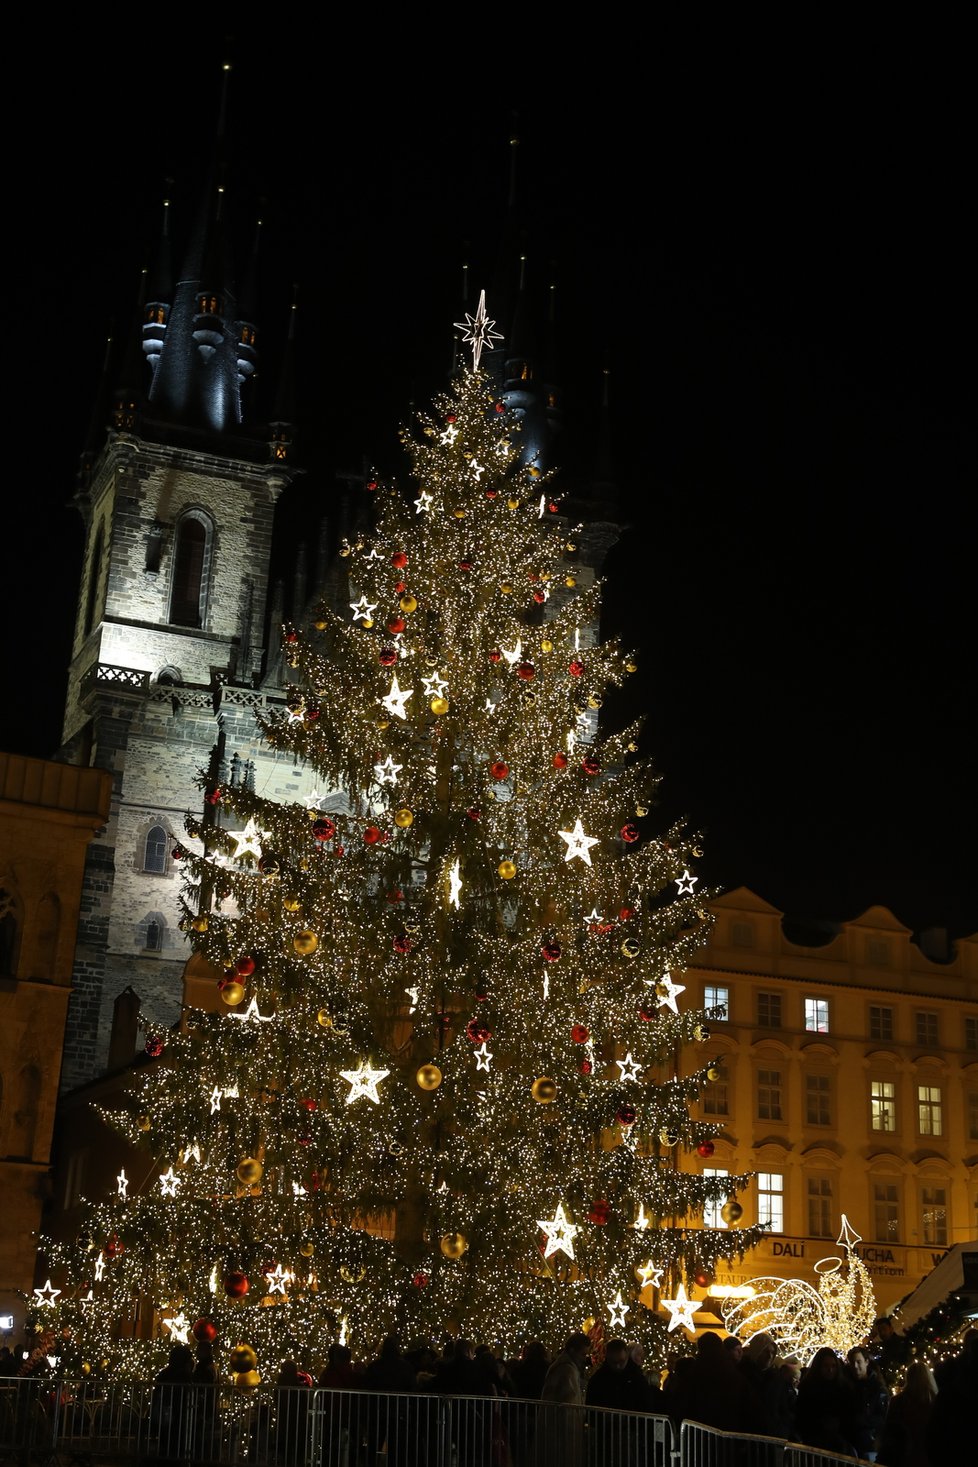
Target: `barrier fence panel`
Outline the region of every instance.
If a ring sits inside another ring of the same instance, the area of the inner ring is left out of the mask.
[[[679,1460],[682,1467],[784,1467],[784,1451],[786,1444],[782,1439],[758,1437],[745,1434],[725,1432],[700,1423],[684,1421],[679,1430]]]

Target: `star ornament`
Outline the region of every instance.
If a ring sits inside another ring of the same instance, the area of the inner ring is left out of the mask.
[[[282,1267],[279,1262],[275,1268],[266,1274],[269,1296],[280,1294],[284,1297],[286,1293],[286,1286],[289,1280],[290,1276]]]
[[[449,881],[449,905],[457,910],[460,906],[460,897],[463,885],[460,873],[460,859],[457,858],[448,871]]]
[[[643,1288],[650,1284],[657,1289],[661,1284],[663,1269],[655,1264],[650,1257],[646,1263],[637,1267],[636,1272]]]
[[[444,697],[449,685],[440,673],[435,673],[422,679],[424,692],[427,697]]]
[[[610,1328],[614,1330],[625,1329],[626,1316],[629,1311],[629,1306],[625,1303],[620,1289],[608,1307]]]
[[[407,700],[413,695],[414,689],[401,690],[396,675],[392,678],[391,692],[379,701],[384,708],[395,717],[406,721],[407,717],[406,706]]]
[[[229,832],[236,845],[233,859],[240,860],[247,856],[253,856],[257,861],[261,855],[262,836],[253,818],[249,818],[244,829],[239,832]]]
[[[695,1328],[693,1316],[697,1306],[695,1301],[687,1297],[684,1284],[680,1284],[675,1299],[661,1299],[661,1304],[668,1312],[670,1317],[666,1332],[671,1332],[681,1325],[694,1334]]]
[[[271,1022],[272,1015],[261,1015],[258,1007],[257,1000],[254,996],[243,1013],[233,1012],[228,1015],[229,1018],[245,1023]]]
[[[547,1240],[544,1255],[546,1259],[556,1252],[563,1252],[569,1259],[574,1260],[573,1240],[579,1231],[578,1226],[570,1222],[566,1216],[562,1203],[558,1203],[553,1220],[538,1220],[537,1226],[546,1234]]]
[[[117,1194],[122,1200],[127,1200],[127,1190],[129,1185],[129,1181],[123,1168],[116,1179],[117,1185]]]
[[[617,1059],[616,1063],[620,1071],[620,1078],[622,1083],[637,1082],[642,1068],[639,1062],[633,1059],[630,1050],[622,1061]]]
[[[176,1316],[162,1319],[163,1328],[167,1329],[173,1342],[185,1345],[189,1343],[189,1334],[191,1322],[181,1310]]]
[[[178,1189],[181,1184],[182,1180],[174,1171],[171,1165],[167,1172],[160,1175],[159,1179],[161,1187],[161,1195],[164,1197],[176,1197]]]
[[[376,1105],[380,1103],[378,1088],[379,1083],[390,1074],[390,1070],[374,1069],[370,1066],[369,1060],[364,1060],[356,1071],[341,1071],[339,1075],[350,1084],[350,1092],[346,1098],[346,1105],[354,1104],[359,1098],[366,1098]]]
[[[474,317],[466,312],[464,322],[455,322],[454,325],[463,332],[463,343],[471,346],[473,357],[473,369],[477,371],[480,364],[481,354],[484,349],[492,349],[494,342],[503,340],[502,334],[494,331],[495,320],[487,317],[485,303],[485,289],[480,292],[478,308]]]
[[[43,1288],[35,1288],[33,1291],[40,1307],[55,1308],[55,1299],[63,1292],[59,1289],[53,1288],[49,1277]]]
[[[373,614],[377,609],[377,604],[369,604],[365,595],[362,595],[357,602],[349,604],[353,614],[353,620],[366,622],[372,620]]]
[[[681,876],[677,880],[678,893],[681,894],[693,895],[698,878],[690,873],[688,869],[684,869]]]
[[[669,1007],[673,1013],[678,1015],[678,1010],[676,1002],[678,995],[685,991],[685,985],[674,984],[669,974],[665,974],[656,984],[657,1002],[658,1007]]]
[[[403,766],[395,763],[392,756],[388,755],[384,761],[375,764],[374,773],[378,784],[382,785],[387,784],[394,785]]]
[[[590,848],[599,843],[599,838],[589,837],[584,832],[581,820],[577,818],[573,831],[558,831],[560,837],[567,842],[567,851],[564,859],[569,862],[576,857],[581,859],[588,866],[592,866]]]
[[[490,1070],[490,1064],[493,1054],[488,1051],[486,1042],[483,1042],[481,1046],[474,1051],[474,1056],[476,1060],[476,1071],[482,1070],[488,1073]]]

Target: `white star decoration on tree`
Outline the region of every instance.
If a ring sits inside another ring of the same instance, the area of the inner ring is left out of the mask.
[[[690,873],[688,869],[684,869],[681,877],[677,879],[678,894],[694,894],[694,888],[698,878]]]
[[[199,1164],[202,1158],[200,1143],[194,1140],[180,1152],[180,1159],[182,1163],[188,1164],[192,1158]]]
[[[416,514],[428,512],[433,502],[433,496],[426,491],[422,490],[414,503]]]
[[[476,1067],[477,1071],[482,1070],[486,1072],[490,1072],[490,1062],[493,1057],[492,1053],[488,1051],[486,1042],[483,1042],[481,1046],[474,1051],[474,1056],[476,1060]]]
[[[55,1300],[60,1294],[62,1290],[53,1288],[49,1277],[43,1288],[35,1288],[33,1291],[40,1307],[45,1307],[54,1308]]]
[[[487,318],[485,304],[485,289],[480,292],[478,308],[474,317],[466,312],[464,322],[455,322],[454,325],[463,332],[463,343],[471,345],[472,349],[474,370],[478,370],[483,349],[492,349],[493,343],[503,339],[502,333],[494,332],[495,320]]]
[[[104,1276],[105,1268],[105,1259],[104,1254],[100,1252],[95,1262],[94,1275],[96,1281],[101,1282]]]
[[[215,1087],[212,1091],[209,1097],[210,1101],[211,1115],[220,1111],[221,1107],[222,1092],[219,1087]]]
[[[373,615],[377,608],[377,604],[369,604],[365,595],[362,595],[356,603],[350,603],[354,621],[360,620],[365,622],[372,619]]]
[[[395,763],[392,756],[388,755],[386,759],[373,767],[378,784],[395,784],[397,777],[402,770],[403,766]]]
[[[123,1168],[116,1179],[117,1185],[117,1194],[122,1200],[127,1200],[127,1192],[129,1181]]]
[[[189,1343],[189,1332],[191,1323],[182,1310],[175,1316],[162,1319],[163,1327],[170,1332],[171,1341],[185,1345]]]
[[[362,1061],[357,1071],[340,1071],[341,1077],[349,1082],[351,1088],[345,1103],[350,1105],[363,1096],[378,1106],[380,1102],[378,1091],[378,1084],[390,1074],[389,1070],[372,1069],[368,1061]]]
[[[424,692],[429,698],[436,697],[443,697],[448,689],[448,682],[437,672],[422,679]]]
[[[537,1226],[546,1234],[547,1240],[544,1256],[549,1257],[556,1252],[563,1252],[569,1259],[574,1260],[573,1240],[580,1229],[568,1220],[564,1211],[563,1204],[559,1202],[552,1220],[538,1220]]]
[[[243,831],[237,832],[229,832],[236,845],[234,859],[239,860],[246,856],[250,855],[258,859],[261,854],[261,846],[262,836],[253,818],[249,818]]]
[[[300,705],[295,708],[289,708],[287,711],[287,720],[289,724],[298,724],[303,722],[305,717],[305,705]]]
[[[443,445],[449,445],[453,443],[458,435],[458,427],[453,423],[449,423],[440,436],[439,442]]]
[[[413,694],[413,689],[401,690],[396,675],[393,678],[390,693],[379,701],[384,708],[394,716],[405,721],[407,717],[406,708],[406,702]]]
[[[662,1278],[663,1269],[655,1264],[650,1257],[643,1265],[638,1266],[636,1271],[643,1288],[651,1283],[653,1287],[660,1287]]]
[[[619,1290],[615,1298],[608,1307],[610,1328],[614,1330],[620,1330],[625,1328],[626,1318],[628,1307],[623,1298],[621,1290]]]
[[[667,1332],[673,1332],[677,1327],[681,1326],[695,1333],[695,1326],[693,1315],[697,1306],[695,1302],[687,1297],[684,1284],[680,1284],[675,1299],[661,1299],[661,1304],[670,1313],[670,1318],[667,1328]]]
[[[286,1295],[286,1285],[289,1280],[289,1274],[283,1270],[279,1262],[273,1270],[269,1271],[266,1275],[268,1282],[268,1290],[269,1296],[277,1294]]]
[[[518,638],[512,650],[502,646],[500,650],[508,665],[512,666],[521,659],[523,650],[521,640]]]
[[[620,1070],[620,1078],[622,1083],[634,1082],[638,1081],[641,1069],[639,1062],[634,1060],[629,1050],[623,1060],[617,1060],[616,1063]]]
[[[581,820],[577,818],[573,831],[558,831],[560,836],[569,845],[564,859],[568,862],[578,856],[588,867],[592,865],[590,847],[599,843],[599,838],[589,837],[584,832]]]
[[[174,1171],[171,1165],[167,1172],[160,1175],[159,1179],[161,1186],[161,1195],[164,1197],[176,1197],[178,1188],[181,1184],[182,1180]]]
[[[669,974],[665,974],[656,984],[657,1003],[659,1007],[668,1006],[674,1014],[678,1014],[676,999],[678,995],[685,991],[685,985],[674,984]]]

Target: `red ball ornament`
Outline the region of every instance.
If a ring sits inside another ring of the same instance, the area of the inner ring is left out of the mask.
[[[561,957],[561,949],[559,945],[555,940],[544,944],[541,949],[541,954],[545,962],[555,962]]]
[[[693,1273],[694,1281],[700,1288],[709,1288],[714,1283],[714,1278],[711,1272],[707,1268],[700,1267]]]
[[[487,991],[479,990],[474,993],[474,999],[478,1002],[483,1002],[487,1000],[488,996]]]
[[[497,495],[497,491],[494,489],[487,489],[485,492],[485,497],[490,500],[496,499]]]
[[[239,977],[247,977],[253,974],[256,966],[255,959],[249,955],[243,955],[236,961],[235,970]]]
[[[207,794],[207,802],[213,806],[215,806],[220,803],[222,796],[222,792],[220,788],[217,788]]]
[[[217,1338],[218,1331],[216,1326],[211,1320],[202,1317],[196,1320],[192,1327],[192,1333],[197,1342],[212,1344]]]
[[[629,1127],[633,1125],[637,1117],[637,1113],[634,1107],[626,1104],[619,1107],[616,1113],[616,1119],[619,1124],[624,1127]]]
[[[579,677],[583,675],[585,668],[582,660],[575,658],[569,663],[569,671],[572,676]]]
[[[185,848],[178,844],[171,851],[171,857],[175,860],[181,860],[186,854]]]
[[[591,1061],[584,1059],[579,1065],[579,1071],[581,1074],[586,1076],[591,1074],[593,1070],[593,1066]]]
[[[509,774],[509,767],[503,760],[494,760],[490,766],[490,772],[494,780],[499,781],[505,780]]]
[[[316,706],[312,706],[307,708],[305,716],[307,722],[314,722],[318,720],[320,716],[320,709]]]
[[[697,1144],[696,1149],[697,1154],[704,1159],[712,1157],[715,1152],[715,1144],[710,1139]]]
[[[603,1199],[598,1199],[593,1204],[587,1215],[589,1221],[596,1225],[603,1226],[609,1221],[611,1209],[609,1203]]]
[[[548,505],[548,509],[550,513],[558,513],[558,506],[557,502],[551,501]]]
[[[505,410],[504,404],[500,401],[497,401],[494,406],[494,409],[497,414],[502,414]]]
[[[600,762],[594,755],[588,755],[581,762],[581,768],[584,773],[589,776],[594,776],[600,772]]]
[[[569,760],[568,755],[562,751],[558,751],[553,755],[552,760],[553,767],[559,770],[567,767]]]
[[[298,634],[293,630],[286,633],[285,641],[290,644],[295,644],[298,640]]]
[[[407,623],[403,617],[395,616],[387,623],[387,630],[392,635],[396,635],[402,633],[406,628]]]
[[[397,661],[397,653],[395,649],[391,648],[382,648],[378,654],[378,659],[381,665],[386,667],[393,666]]]
[[[363,842],[369,845],[374,845],[381,841],[381,830],[375,825],[371,824],[366,827],[363,834]]]
[[[150,1058],[156,1058],[163,1054],[165,1046],[163,1038],[157,1035],[152,1035],[147,1038],[144,1046],[145,1052]]]
[[[242,1271],[236,1270],[226,1273],[223,1279],[223,1286],[225,1294],[230,1298],[243,1298],[249,1291],[249,1281],[247,1277]]]
[[[393,937],[393,947],[395,951],[401,954],[406,954],[411,952],[413,948],[413,943],[411,938],[406,934],[401,934]]]
[[[387,895],[387,902],[392,905],[400,903],[404,898],[403,890],[393,889]]]
[[[408,564],[408,556],[406,552],[402,550],[398,550],[391,555],[391,562],[394,567],[398,569],[405,569]]]
[[[466,1034],[471,1042],[478,1045],[489,1041],[492,1036],[491,1029],[481,1021],[473,1018],[466,1024]]]
[[[466,812],[469,819],[474,822],[481,820],[482,816],[482,810],[478,807],[470,807]]]
[[[459,568],[464,571],[469,571],[473,569],[473,561],[467,558],[459,561]]]
[[[317,841],[324,842],[333,838],[335,834],[335,827],[334,823],[331,819],[324,817],[320,817],[313,822],[312,827],[312,834]]]
[[[300,1103],[304,1109],[310,1112],[316,1111],[318,1107],[318,1102],[313,1098],[305,1098]]]
[[[398,595],[402,594],[406,589],[406,584],[403,580],[399,580],[395,585],[395,589]]]
[[[418,1271],[412,1277],[412,1282],[413,1286],[419,1289],[426,1288],[430,1281],[429,1275],[422,1271]]]
[[[647,1022],[652,1022],[656,1016],[656,1011],[642,1008],[639,1011],[639,1016],[642,1021]]]
[[[621,829],[620,834],[622,839],[627,843],[633,843],[639,839],[640,835],[639,829],[633,823],[626,823]]]
[[[105,1248],[105,1253],[110,1258],[114,1258],[121,1255],[125,1252],[125,1248],[117,1234],[112,1234],[107,1241]]]
[[[497,649],[492,649],[489,654],[489,659],[492,663],[497,664],[501,661],[502,657],[501,651]]]
[[[590,1031],[584,1024],[574,1024],[571,1030],[571,1037],[573,1042],[579,1044],[586,1043],[590,1037]]]
[[[523,662],[516,668],[517,676],[524,681],[530,681],[534,679],[535,675],[535,669],[533,665],[527,662]]]
[[[635,909],[628,906],[623,906],[619,912],[619,919],[623,922],[630,920],[636,915]]]
[[[374,479],[371,479],[366,482],[366,489],[370,492],[375,492],[379,486],[378,481]]]

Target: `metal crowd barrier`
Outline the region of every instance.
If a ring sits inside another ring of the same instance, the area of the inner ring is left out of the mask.
[[[165,1385],[0,1378],[0,1462],[16,1467],[155,1467],[163,1464],[208,1467],[835,1467],[855,1460],[782,1441],[723,1432],[688,1420],[677,1430],[669,1418],[524,1400],[353,1391]]]

